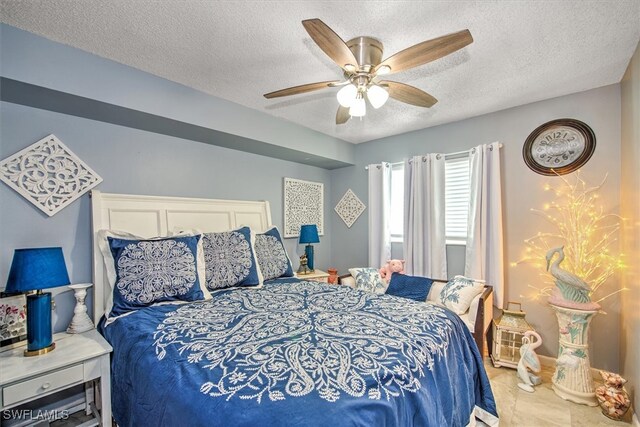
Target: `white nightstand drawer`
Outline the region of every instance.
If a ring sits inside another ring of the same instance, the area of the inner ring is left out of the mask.
[[[45,375],[44,375],[3,388],[3,406],[8,406],[20,401],[33,398],[59,388],[65,387],[83,381],[84,375],[83,365],[80,364]]]

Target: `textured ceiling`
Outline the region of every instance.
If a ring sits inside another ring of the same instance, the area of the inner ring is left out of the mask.
[[[558,1],[454,1],[437,2],[365,1],[237,1],[169,0],[1,0],[0,21],[119,62],[347,141],[357,143],[458,120],[540,100],[619,82],[640,37],[640,0]],[[392,75],[390,79],[412,84],[434,95],[440,101],[431,110],[411,106],[392,100],[379,110],[369,108],[365,119],[351,119],[346,125],[335,126],[336,88],[285,98],[266,100],[262,94],[294,85],[342,78],[339,69],[313,42],[301,24],[301,20],[319,17],[345,40],[362,35],[375,37],[385,43],[385,57],[421,41],[468,28],[474,37],[473,44],[447,57],[408,71]]]

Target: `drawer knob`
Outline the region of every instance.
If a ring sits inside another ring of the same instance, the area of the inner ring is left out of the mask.
[[[47,382],[42,385],[42,389],[46,389],[45,390],[49,388],[51,386],[50,382]]]

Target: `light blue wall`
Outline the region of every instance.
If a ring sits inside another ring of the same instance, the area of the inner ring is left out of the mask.
[[[0,158],[5,158],[49,134],[54,134],[105,180],[97,188],[104,192],[155,195],[252,200],[267,200],[271,203],[272,219],[275,225],[282,227],[283,193],[283,176],[325,183],[325,198],[331,193],[330,171],[324,169],[237,151],[57,113],[1,102],[0,107]],[[87,194],[52,217],[48,217],[3,183],[0,190],[0,288],[4,287],[14,248],[62,245],[68,267],[72,283],[91,282],[91,246],[90,199]],[[325,204],[326,231],[319,244],[315,245],[318,267],[327,269],[331,262],[332,232],[330,223],[331,207]],[[73,301],[71,293],[56,297],[57,308],[56,331],[66,328],[72,315]],[[296,257],[303,252],[294,239],[286,239],[285,244],[296,269],[298,265]]]
[[[2,89],[11,89],[11,102],[0,103],[0,159],[9,156],[51,133],[57,136],[105,179],[98,188],[105,192],[258,200],[270,200],[274,225],[282,226],[282,178],[287,177],[324,182],[326,196],[331,193],[330,172],[307,164],[333,165],[353,162],[355,149],[349,143],[138,70],[35,35],[0,23],[0,71]],[[90,199],[86,195],[50,219],[5,185],[0,186],[0,289],[4,286],[14,248],[48,245],[62,246],[67,260],[71,279],[75,283],[91,281]],[[64,329],[72,316],[73,298],[68,291],[56,297],[55,331]],[[331,227],[329,223],[330,207],[326,205],[326,233],[316,248],[318,266],[326,268],[330,263]],[[285,243],[297,267],[296,255],[300,251],[293,238]],[[127,123],[126,114],[147,123]],[[181,130],[177,135],[169,136],[178,126]],[[10,91],[4,90],[0,95],[7,97]],[[297,159],[298,163],[279,159]],[[250,153],[264,153],[267,157]]]
[[[619,214],[620,164],[620,85],[613,85],[509,109],[457,122],[360,144],[356,148],[356,165],[332,171],[331,178],[332,187],[331,202],[332,207],[350,187],[368,207],[368,194],[366,165],[382,161],[397,162],[414,155],[434,152],[449,153],[468,149],[479,144],[500,141],[504,146],[502,150],[503,216],[504,227],[506,290],[505,300],[521,301],[528,319],[543,336],[542,354],[557,355],[557,323],[544,298],[540,298],[535,288],[545,287],[546,273],[527,266],[509,267],[510,262],[519,260],[525,251],[523,240],[549,227],[543,219],[530,213],[532,208],[541,209],[544,203],[550,201],[551,193],[543,190],[545,183],[557,184],[558,178],[543,177],[529,170],[522,159],[522,146],[528,135],[539,125],[550,120],[565,117],[582,120],[592,127],[597,137],[597,145],[593,157],[582,169],[582,177],[594,184],[600,183],[604,176],[608,175],[606,186],[601,190],[603,205],[608,212]],[[333,240],[332,259],[339,270],[367,264],[368,231],[368,209],[349,230],[337,216],[332,217]],[[618,348],[620,300],[617,296],[606,301],[603,305],[607,315],[597,316],[593,322],[593,366],[618,371],[618,354],[609,350]],[[617,289],[617,282],[614,277],[608,285],[611,291]],[[460,269],[458,254],[455,259],[457,267],[450,264],[451,269]]]

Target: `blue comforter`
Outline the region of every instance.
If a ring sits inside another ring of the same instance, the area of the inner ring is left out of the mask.
[[[114,349],[112,363],[112,403],[114,419],[122,426],[466,426],[472,413],[497,416],[493,395],[476,346],[468,330],[456,314],[436,305],[358,291],[347,287],[289,280],[268,284],[259,289],[233,289],[216,292],[211,301],[149,307],[119,319],[101,330]]]

